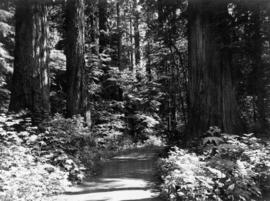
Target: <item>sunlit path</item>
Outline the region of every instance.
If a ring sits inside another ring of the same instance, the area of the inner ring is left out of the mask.
[[[65,194],[59,197],[58,201],[126,201],[130,200],[145,201],[155,201],[160,200],[158,197],[158,192],[154,189],[153,178],[155,158],[155,151],[134,151],[134,152],[127,154],[120,155],[115,157],[111,160],[105,163],[103,167],[102,172],[98,177],[82,184],[78,186],[70,188]]]

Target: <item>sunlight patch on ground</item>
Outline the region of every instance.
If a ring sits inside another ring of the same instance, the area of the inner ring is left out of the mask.
[[[150,200],[154,198],[152,197],[157,197],[157,194],[152,192],[149,190],[134,190],[130,189],[132,190],[114,190],[106,192],[99,192],[83,194],[75,195],[69,196],[71,195],[65,196],[65,195],[58,201],[96,201],[100,200],[105,201],[116,201],[135,200],[145,200],[149,199]]]
[[[158,196],[158,193],[154,192],[150,189],[152,184],[143,179],[139,179],[121,178],[117,179],[113,178],[104,178],[97,181],[89,182],[85,183],[83,186],[79,186],[68,189],[67,195],[63,195],[57,200],[60,201],[106,201],[114,201],[137,200],[152,200],[153,198]]]
[[[133,188],[145,188],[145,189],[150,187],[150,183],[146,181],[143,179],[139,179],[121,178],[117,179],[113,178],[102,178],[104,179],[99,179],[95,181],[91,182],[85,182],[83,186],[77,186],[67,189],[68,194],[77,193],[79,193],[85,191],[87,188],[89,192],[104,191],[114,189],[121,189],[126,188],[124,189]]]
[[[111,160],[103,164],[102,172],[97,178],[93,178],[89,181],[83,183],[83,184],[66,189],[66,193],[58,197],[57,201],[158,201],[158,192],[154,191],[152,176],[155,161],[154,157],[156,153],[153,151],[134,151],[132,152],[118,155]]]

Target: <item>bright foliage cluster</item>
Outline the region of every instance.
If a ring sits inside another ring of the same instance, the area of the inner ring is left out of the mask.
[[[270,168],[270,146],[269,142],[264,142],[250,134],[241,136],[224,134],[217,136],[208,136],[201,142],[201,154],[191,153],[187,150],[181,149],[175,147],[169,154],[168,158],[160,160],[160,169],[162,177],[162,183],[161,188],[165,196],[170,200],[219,201],[230,201],[234,200],[241,201],[254,201],[259,199],[262,195],[262,191],[269,188]]]

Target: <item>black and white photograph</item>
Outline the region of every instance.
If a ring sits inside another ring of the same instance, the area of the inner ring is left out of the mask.
[[[270,0],[0,0],[0,201],[270,201]]]

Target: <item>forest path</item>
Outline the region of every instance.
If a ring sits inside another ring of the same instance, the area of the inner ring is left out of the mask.
[[[95,178],[93,178],[89,181],[87,181],[80,185],[71,188],[63,195],[59,197],[58,201],[161,201],[158,197],[159,193],[154,187],[154,178],[156,157],[159,150],[159,148],[155,148],[151,149],[134,150],[124,154],[119,154],[103,164],[101,174]]]

